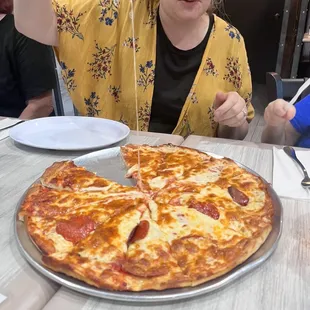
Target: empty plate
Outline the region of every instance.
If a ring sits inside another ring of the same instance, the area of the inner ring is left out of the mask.
[[[130,132],[129,127],[121,123],[107,119],[99,118],[72,116],[62,116],[60,117],[51,117],[36,119],[22,123],[10,129],[9,135],[16,142],[29,146],[39,148],[55,150],[70,150],[74,151],[79,150],[85,150],[101,148],[120,142],[128,136]]]

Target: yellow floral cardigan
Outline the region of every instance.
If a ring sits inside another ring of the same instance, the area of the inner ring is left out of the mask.
[[[128,125],[132,129],[136,129],[135,82],[138,86],[138,110],[140,130],[147,131],[149,126],[154,86],[156,53],[156,19],[158,3],[149,8],[147,0],[134,0],[135,28],[135,38],[132,37],[131,12],[130,0],[54,0],[54,8],[56,12],[59,35],[59,45],[55,50],[62,69],[62,77],[76,107],[81,115],[100,117],[116,120]],[[215,22],[203,57],[202,62],[173,133],[185,136],[192,134],[211,136],[216,136],[217,124],[214,120],[213,102],[217,92],[237,91],[246,101],[248,108],[248,121],[254,117],[254,110],[250,102],[252,90],[251,79],[244,42],[240,34],[236,29],[215,15]],[[133,59],[133,39],[137,45],[135,49],[137,64],[137,81],[134,80]]]

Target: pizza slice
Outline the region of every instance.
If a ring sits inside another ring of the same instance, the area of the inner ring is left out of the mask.
[[[145,195],[132,187],[125,188],[124,192],[97,191],[85,192],[75,192],[64,190],[63,191],[45,187],[40,184],[35,184],[29,190],[19,212],[19,219],[23,220],[25,216],[32,216],[48,218],[53,218],[69,214],[73,214],[76,212],[88,212],[90,209],[93,212],[100,212],[101,218],[109,217],[129,206],[137,200],[141,199],[145,199]]]
[[[47,168],[46,170],[40,179],[41,184],[46,187],[54,189],[70,191],[91,192],[96,191],[123,192],[131,188],[125,187],[117,183],[98,176],[94,173],[87,170],[83,167],[74,165],[76,164],[72,161],[55,162],[51,167]]]
[[[199,165],[201,166],[207,164],[211,158],[209,155],[195,150],[183,147],[179,147],[168,144],[169,145],[153,146],[148,146],[144,145],[140,146],[134,145],[127,145],[120,148],[125,162],[128,168],[127,177],[131,177],[135,179],[139,188],[143,191],[152,195],[169,184],[175,181],[175,180],[183,178],[184,175],[188,175],[190,171]],[[140,170],[139,172],[138,151],[140,158]]]
[[[19,219],[26,222],[25,223],[29,236],[43,253],[48,254],[56,253],[63,255],[71,250],[75,244],[85,238],[90,234],[101,224],[120,213],[129,208],[134,208],[146,202],[146,196],[134,188],[127,189],[123,192],[115,193],[95,191],[83,192],[62,191],[45,187],[40,184],[35,184],[29,191],[19,213]]]
[[[170,247],[163,234],[158,228],[157,224],[151,220],[148,209],[147,204],[141,204],[134,208],[128,208],[121,213],[111,218],[106,222],[97,227],[94,233],[89,235],[78,243],[70,252],[65,255],[54,253],[43,256],[43,262],[49,267],[55,270],[77,278],[97,287],[115,290],[125,290],[138,291],[152,289],[164,289],[168,287],[184,286],[189,284],[189,278],[184,276],[176,261],[170,254]]]
[[[165,233],[171,245],[171,254],[182,268],[185,275],[190,276],[195,285],[219,276],[229,271],[256,251],[267,238],[272,228],[272,203],[265,190],[264,186],[253,176],[254,180],[250,181],[245,170],[243,175],[239,174],[239,179],[232,180],[231,184],[221,187],[211,182],[204,185],[200,185],[190,182],[180,181],[172,184],[157,193],[151,215],[157,222],[161,231]],[[231,188],[235,188],[236,192],[232,193]],[[252,189],[256,192],[251,193]]]

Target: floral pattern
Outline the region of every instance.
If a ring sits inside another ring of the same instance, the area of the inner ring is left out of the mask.
[[[247,93],[243,98],[245,101],[247,109],[251,103],[252,97],[252,93]]]
[[[69,93],[70,93],[76,89],[77,85],[76,86],[75,81],[74,77],[76,72],[75,69],[69,69],[65,63],[65,62],[60,61],[61,73],[63,80],[66,86]]]
[[[99,97],[96,93],[97,92],[91,92],[91,94],[89,98],[84,98],[84,102],[86,106],[87,110],[87,116],[91,117],[98,116],[101,111],[101,110],[98,109],[99,102],[100,98]]]
[[[198,100],[196,92],[193,90],[196,88],[196,84],[193,84],[193,85],[189,93],[190,99],[193,105],[194,104],[198,104]]]
[[[194,104],[198,104],[198,100],[196,92],[193,92],[191,95],[191,102]]]
[[[215,66],[211,58],[209,57],[208,57],[205,64],[203,71],[205,72],[207,76],[211,75],[212,76],[217,77],[219,74],[215,67]]]
[[[186,114],[183,119],[182,123],[183,125],[182,134],[184,138],[185,139],[194,133],[194,132],[191,128],[188,117],[188,115]]]
[[[229,23],[225,29],[226,33],[227,31],[228,33],[231,38],[232,39],[236,39],[239,43],[241,40],[241,35],[239,31],[234,27],[231,25]]]
[[[140,130],[143,131],[147,131],[148,129],[151,113],[151,105],[147,102],[146,101],[144,106],[139,108],[138,113],[138,117],[140,125]]]
[[[216,30],[216,25],[215,22],[211,30],[210,37],[212,36],[212,38],[215,38]]]
[[[235,57],[230,57],[228,58],[227,59],[227,64],[225,67],[228,72],[229,73],[225,74],[224,79],[225,80],[233,84],[236,90],[238,90],[241,88],[242,84],[242,78],[241,69],[240,71],[241,66],[239,62],[239,58]]]
[[[68,10],[66,6],[66,5],[61,6],[56,2],[55,4],[57,20],[57,27],[59,32],[67,32],[71,34],[72,35],[72,39],[76,37],[82,40],[84,40],[84,38],[83,34],[79,31],[80,27],[80,19],[86,12],[75,15],[74,14],[73,10]]]
[[[214,114],[215,110],[213,106],[211,107],[209,107],[208,110],[208,115],[210,122],[211,126],[213,130],[216,129],[216,123],[214,119]]]
[[[99,0],[99,7],[101,7],[101,16],[99,17],[99,21],[105,23],[105,25],[110,26],[112,26],[115,20],[117,20],[118,16],[119,0],[112,0],[114,1],[108,0]]]
[[[123,113],[120,117],[120,118],[119,122],[127,126],[129,125],[128,122],[129,121],[126,121],[123,115]]]
[[[150,3],[148,6],[148,13],[149,13],[147,22],[143,23],[151,28],[155,27],[155,26],[157,23],[157,8],[152,6]]]
[[[116,45],[115,45],[110,48],[107,47],[101,48],[97,42],[95,47],[97,51],[97,52],[93,54],[94,61],[88,64],[91,68],[87,71],[92,73],[92,77],[98,81],[100,79],[106,79],[108,74],[109,75],[113,75],[111,73],[112,60],[115,51]]]
[[[140,86],[144,88],[144,91],[146,91],[147,87],[154,84],[155,74],[155,70],[154,66],[153,61],[150,60],[149,62],[148,60],[144,66],[140,64],[139,69],[140,73],[139,78],[137,82],[138,86]]]
[[[108,90],[109,94],[113,97],[116,103],[119,103],[120,101],[120,92],[121,94],[120,86],[116,87],[118,86],[109,86]]]
[[[52,0],[54,9],[57,13],[57,18],[60,41],[60,46],[58,55],[61,59],[62,76],[79,113],[85,116],[103,117],[116,120],[127,125],[132,129],[136,129],[137,122],[136,117],[134,84],[132,78],[136,69],[136,81],[138,96],[138,121],[140,130],[148,130],[151,116],[152,100],[154,89],[156,49],[153,43],[156,38],[156,31],[158,0],[134,0],[135,17],[137,32],[133,35],[130,21],[131,15],[131,0],[104,0],[82,1]],[[250,103],[250,78],[247,67],[247,60],[242,37],[237,30],[219,18],[214,15],[214,25],[211,32],[209,53],[205,58],[196,80],[197,85],[188,92],[187,99],[182,110],[182,114],[174,132],[186,137],[191,134],[195,134],[211,136],[215,135],[218,123],[214,121],[214,111],[211,106],[214,99],[214,92],[210,92],[205,86],[211,81],[214,89],[234,90],[241,94],[248,106],[249,120],[254,116],[253,109]],[[132,57],[134,52],[136,56],[136,64],[135,69]],[[95,28],[102,30],[103,35],[96,34]],[[220,41],[222,48],[218,49],[213,47]],[[122,100],[126,92],[127,100]],[[127,107],[128,100],[132,103]],[[147,9],[146,3],[151,4]]]
[[[135,51],[138,52],[139,52],[140,48],[138,44],[139,38],[135,38],[135,39],[132,37],[130,37],[124,41],[123,46],[126,47],[131,48],[133,49],[135,44]]]

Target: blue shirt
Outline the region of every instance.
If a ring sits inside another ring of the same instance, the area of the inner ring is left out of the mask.
[[[295,116],[291,121],[291,123],[294,128],[301,136],[300,138],[296,144],[296,146],[306,148],[310,148],[310,95],[309,95],[303,99],[296,104],[295,106],[296,110],[296,114]]]

